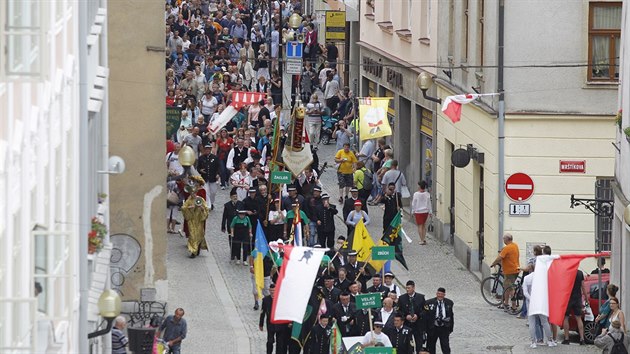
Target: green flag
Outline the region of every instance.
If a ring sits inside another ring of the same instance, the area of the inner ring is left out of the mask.
[[[403,255],[403,246],[401,237],[400,232],[401,228],[402,216],[401,211],[399,211],[385,231],[381,240],[382,241],[387,244],[395,247],[395,258],[402,264],[405,269],[409,270]]]
[[[343,353],[343,345],[342,336],[339,328],[336,321],[335,321],[333,325],[332,330],[330,336],[330,353],[333,354],[338,354]]]

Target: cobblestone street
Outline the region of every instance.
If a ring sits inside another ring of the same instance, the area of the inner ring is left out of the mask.
[[[211,212],[207,224],[206,237],[211,248],[210,254],[202,250],[201,256],[195,259],[188,259],[184,239],[176,235],[168,235],[169,245],[167,266],[169,282],[169,314],[177,307],[183,307],[186,311],[189,334],[182,347],[184,353],[265,353],[266,332],[258,331],[259,311],[254,311],[249,270],[247,266],[230,264],[227,235],[219,231],[223,205],[228,199],[228,190],[218,192],[215,210]],[[405,243],[404,254],[410,269],[409,273],[397,263],[393,263],[392,270],[403,284],[410,279],[416,281],[416,290],[424,294],[427,299],[435,296],[436,289],[441,286],[447,289],[447,297],[455,301],[455,329],[451,337],[452,353],[524,353],[528,352],[557,353],[595,353],[599,351],[593,346],[580,346],[576,343],[550,348],[543,346],[536,349],[529,349],[529,336],[526,321],[507,314],[486,304],[479,293],[479,282],[475,275],[465,269],[452,253],[452,247],[429,238],[426,246],[417,245],[415,227],[406,216],[404,227],[408,235],[414,238],[414,243]],[[335,171],[329,168],[321,178],[325,191],[331,195],[331,200],[336,200],[338,196]],[[368,228],[375,240],[380,238],[382,211],[381,207],[369,207],[370,216],[374,221]],[[319,147],[320,164],[327,162],[333,166],[334,145]],[[340,219],[337,219],[337,230],[345,229]],[[408,181],[412,190],[414,181]]]

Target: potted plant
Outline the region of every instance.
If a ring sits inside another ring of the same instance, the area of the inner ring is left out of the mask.
[[[615,124],[619,127],[617,128],[621,130],[622,120],[622,109],[620,109],[617,113],[615,117]]]
[[[630,141],[630,127],[626,127],[623,131],[626,137],[626,139],[629,143]]]
[[[88,235],[88,253],[93,254],[100,251],[103,247],[104,238],[107,232],[107,229],[103,222],[97,217],[93,217],[91,223],[91,229]]]

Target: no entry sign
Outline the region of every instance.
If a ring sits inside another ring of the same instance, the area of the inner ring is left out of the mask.
[[[506,181],[505,188],[506,193],[509,198],[515,201],[524,201],[528,199],[532,196],[534,189],[534,185],[533,181],[530,176],[524,173],[515,173],[510,176]]]

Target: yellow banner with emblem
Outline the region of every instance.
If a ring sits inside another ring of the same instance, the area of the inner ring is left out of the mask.
[[[363,140],[373,139],[392,135],[392,131],[387,116],[389,102],[390,98],[374,98],[368,97],[359,99],[359,131],[360,139]]]

